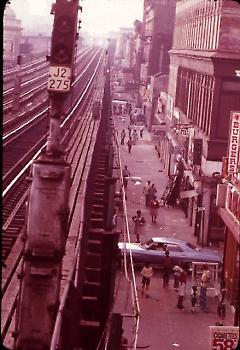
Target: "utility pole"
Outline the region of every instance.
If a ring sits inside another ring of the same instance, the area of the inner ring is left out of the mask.
[[[56,0],[50,13],[55,15],[52,36],[48,83],[48,90],[50,102],[50,129],[46,149],[37,160],[33,162],[31,172],[32,176],[28,204],[27,213],[24,254],[16,321],[15,348],[19,350],[44,350],[50,347],[51,339],[58,307],[61,278],[62,261],[65,249],[67,235],[68,209],[68,203],[70,188],[70,180],[71,166],[65,161],[65,156],[60,144],[60,125],[66,99],[70,92],[73,78],[74,60],[77,37],[77,28],[79,4],[79,0]]]
[[[19,111],[20,105],[21,86],[21,64],[22,56],[20,55],[18,55],[17,60],[17,64],[16,73],[14,81],[13,100],[12,107],[12,111],[15,112]]]

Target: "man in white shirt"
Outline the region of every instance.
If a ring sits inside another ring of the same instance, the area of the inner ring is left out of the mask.
[[[207,264],[204,264],[203,267],[203,273],[201,278],[200,287],[200,306],[202,310],[202,311],[206,312],[207,307],[206,306],[206,297],[207,289],[210,278],[210,272]]]

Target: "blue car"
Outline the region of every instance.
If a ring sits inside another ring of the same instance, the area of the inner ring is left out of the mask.
[[[183,265],[190,269],[191,269],[191,262],[201,262],[218,263],[220,267],[222,263],[222,258],[218,252],[208,249],[202,248],[198,248],[186,241],[172,238],[164,237],[153,237],[144,243],[127,243],[119,242],[118,247],[123,255],[124,250],[125,248],[128,256],[131,248],[132,253],[133,261],[135,265],[144,265],[147,261],[153,266],[161,268],[162,263],[165,255],[165,251],[168,250],[171,260],[172,265]]]

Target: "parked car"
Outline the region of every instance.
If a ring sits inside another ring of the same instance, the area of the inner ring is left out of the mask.
[[[144,243],[127,243],[119,242],[118,247],[123,255],[124,249],[126,249],[128,255],[131,248],[132,253],[133,261],[135,265],[142,265],[148,262],[152,265],[160,268],[163,261],[165,255],[165,251],[168,250],[170,254],[171,260],[172,265],[180,264],[185,266],[191,270],[191,262],[205,262],[218,263],[220,267],[222,263],[222,258],[218,252],[208,249],[202,248],[198,248],[186,241],[172,238],[164,237],[153,237]]]

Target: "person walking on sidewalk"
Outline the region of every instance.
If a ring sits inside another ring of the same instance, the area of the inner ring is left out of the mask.
[[[219,300],[217,308],[217,313],[219,317],[220,320],[215,324],[220,326],[222,326],[225,318],[226,312],[226,296],[227,290],[224,288],[223,287],[220,291]]]
[[[200,306],[202,310],[202,311],[206,312],[207,307],[206,304],[206,297],[207,289],[210,278],[210,272],[207,264],[204,264],[203,267],[203,272],[201,277],[200,286]]]
[[[157,191],[157,190],[154,184],[151,184],[151,185],[148,191],[148,194],[149,204],[151,200],[153,200],[156,195]]]
[[[138,138],[137,131],[138,130],[134,129],[132,138],[133,142],[133,145],[136,145]]]
[[[128,129],[129,138],[131,138],[132,134],[132,130],[130,125],[129,124]]]
[[[169,279],[171,267],[171,257],[169,256],[169,252],[167,249],[165,252],[165,256],[163,262],[163,286],[168,286],[169,284]]]
[[[148,262],[147,261],[141,271],[142,279],[142,295],[144,295],[145,290],[146,292],[146,297],[148,297],[147,291],[149,290],[150,282],[151,278],[153,274],[153,270],[151,266],[150,266]]]
[[[128,149],[128,150],[129,155],[131,153],[132,145],[133,145],[132,138],[130,137],[127,143]]]
[[[127,166],[128,165],[125,165],[123,171],[122,169],[123,183],[125,188],[127,188],[128,184],[128,177],[130,177],[130,172]]]
[[[193,312],[197,311],[195,309],[195,305],[197,301],[197,288],[194,284],[191,289],[191,312],[195,313]]]
[[[179,278],[181,274],[181,273],[183,270],[180,266],[176,265],[173,267],[174,275],[174,286],[173,286],[176,291],[178,290],[179,286]]]
[[[184,268],[180,275],[179,280],[180,281],[178,293],[178,300],[177,307],[183,310],[184,308],[183,304],[183,300],[185,296],[186,292],[187,274]]]
[[[144,127],[142,124],[140,127],[140,132],[139,130],[140,136],[141,139],[143,136]]]
[[[145,220],[143,216],[142,215],[141,210],[137,210],[137,214],[136,215],[132,217],[132,219],[134,223],[134,233],[136,236],[137,242],[140,243],[140,239],[139,241],[140,236],[141,226],[145,224]]]
[[[155,195],[154,197],[150,202],[149,206],[150,210],[150,214],[152,219],[152,223],[156,223],[157,216],[158,214],[158,210],[160,206],[160,202],[157,199]]]
[[[124,129],[123,129],[120,135],[121,137],[121,145],[124,145],[124,141],[126,136],[126,133]]]
[[[147,208],[149,205],[149,193],[148,193],[151,186],[151,182],[152,181],[148,180],[143,189],[143,193],[145,196],[145,204]]]

